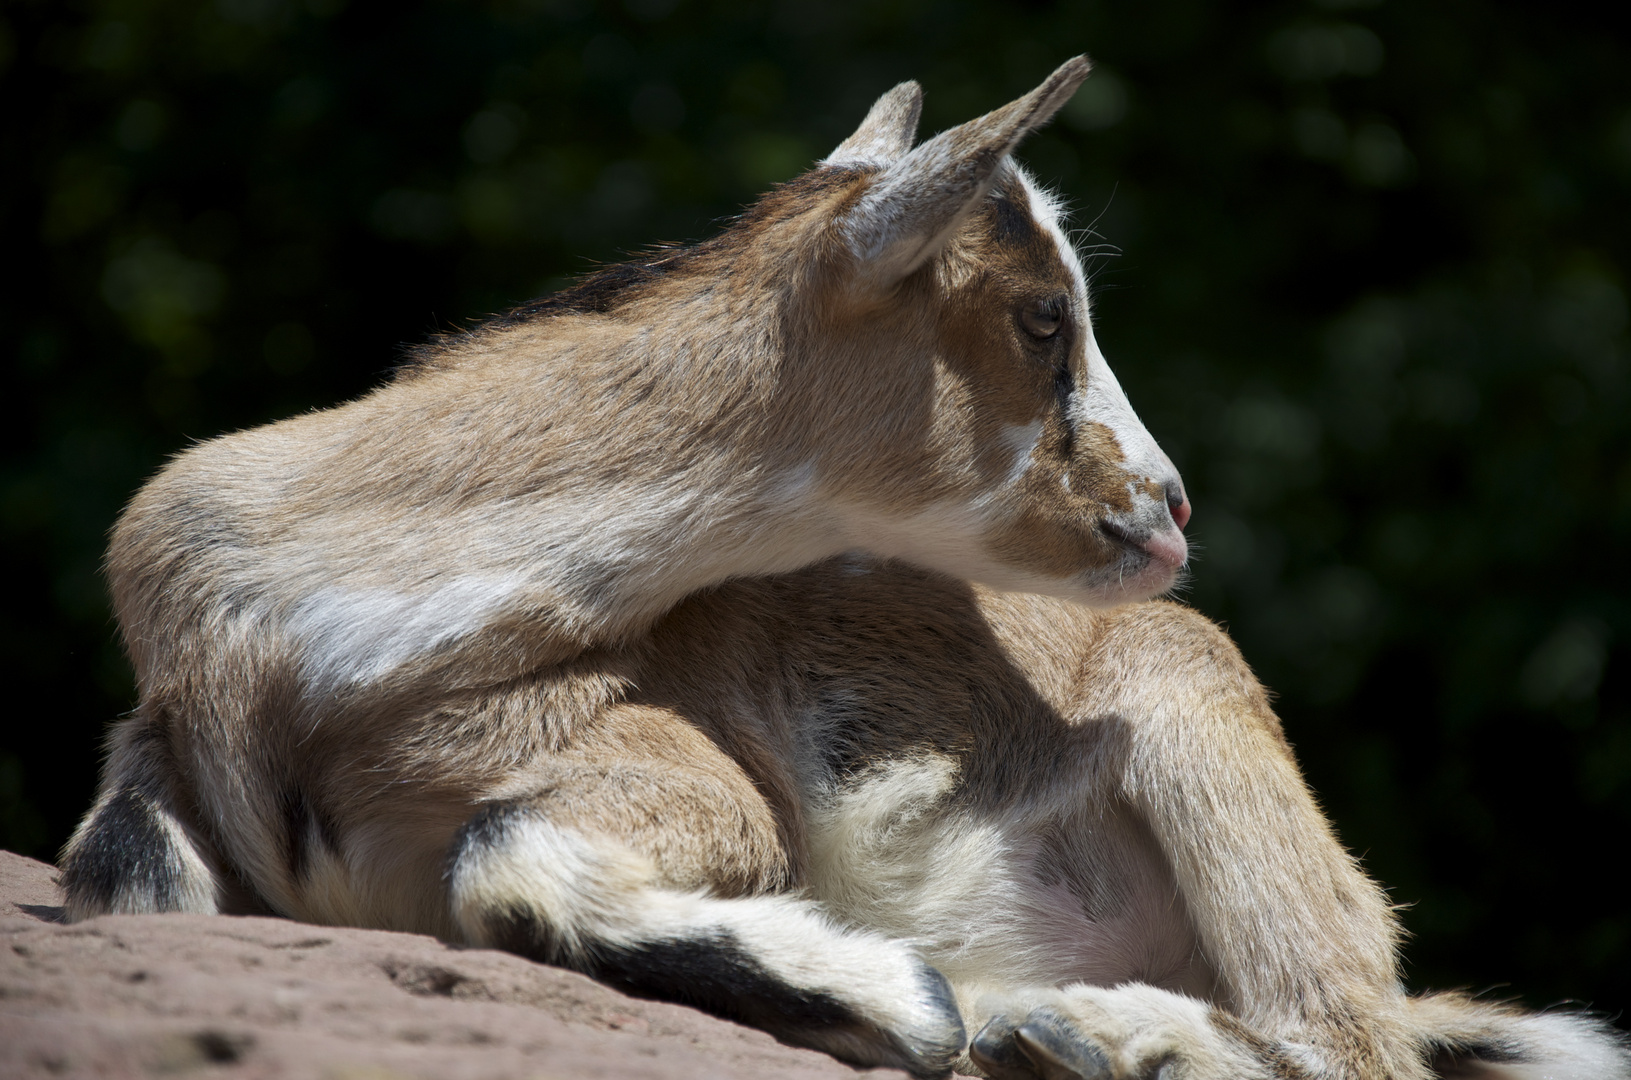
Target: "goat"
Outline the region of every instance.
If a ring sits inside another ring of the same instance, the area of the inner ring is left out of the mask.
[[[909,82],[882,96],[857,131],[812,171],[771,192],[713,240],[603,272],[469,332],[430,343],[390,383],[347,405],[212,440],[181,453],[136,495],[115,526],[107,565],[120,628],[139,680],[139,708],[115,728],[98,798],[63,854],[61,878],[71,919],[111,912],[262,910],[304,920],[422,932],[573,968],[636,994],[686,1002],[851,1061],[939,1077],[954,1068],[1003,1080],[1074,1078],[1421,1078],[1435,1068],[1523,1075],[1631,1078],[1620,1037],[1587,1016],[1530,1014],[1453,995],[1408,998],[1398,983],[1396,922],[1382,893],[1340,846],[1305,785],[1265,694],[1225,634],[1188,609],[1158,600],[1185,565],[1189,505],[1176,470],[1138,421],[1094,341],[1084,277],[1052,201],[1009,156],[1062,106],[1089,71],[1078,57],[1020,100],[913,147],[922,93]]]

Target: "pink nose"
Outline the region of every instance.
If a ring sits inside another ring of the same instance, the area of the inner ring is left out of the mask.
[[[1187,497],[1182,497],[1180,502],[1175,505],[1169,505],[1170,513],[1175,524],[1180,531],[1184,529],[1191,516],[1191,505]]]

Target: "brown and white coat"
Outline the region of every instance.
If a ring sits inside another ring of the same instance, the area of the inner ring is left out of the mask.
[[[1154,601],[1184,565],[1188,504],[1175,469],[1137,420],[1093,339],[1086,282],[1053,203],[1008,156],[1087,76],[1078,58],[1020,100],[913,148],[921,92],[908,82],[881,98],[859,130],[813,171],[770,193],[715,239],[610,270],[469,333],[431,343],[391,383],[348,405],[221,438],[183,452],[136,496],[116,526],[107,567],[142,701],[115,729],[100,797],[63,856],[70,913],[263,910],[314,921],[422,931],[574,967],[634,992],[687,1001],[853,1061],[939,1075],[953,1067],[994,1077],[1411,1078],[1434,1074],[1631,1078],[1619,1036],[1585,1016],[1521,1013],[1455,996],[1406,997],[1397,978],[1397,927],[1384,896],[1341,848],[1307,790],[1264,693],[1225,634],[1186,608]]]

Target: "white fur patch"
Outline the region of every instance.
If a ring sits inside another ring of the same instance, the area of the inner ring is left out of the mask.
[[[1092,424],[1104,425],[1114,435],[1124,457],[1121,467],[1133,475],[1129,482],[1136,488],[1145,477],[1165,483],[1177,483],[1177,470],[1139,419],[1099,347],[1090,327],[1086,327],[1084,341],[1087,367],[1085,385],[1071,399],[1071,421],[1078,430]],[[1136,491],[1141,498],[1149,499],[1140,491]]]
[[[818,494],[819,484],[819,469],[817,463],[812,460],[804,462],[780,475],[770,486],[767,499],[776,509],[797,511],[813,504]]]
[[[1028,469],[1031,463],[1031,456],[1043,433],[1043,423],[1039,420],[1026,425],[1011,425],[1006,427],[1001,436],[1004,443],[1013,453],[1013,464],[1005,481],[1010,484],[1016,483]]]
[[[1080,258],[1062,229],[1063,211],[1055,197],[1017,166],[1014,172],[1027,193],[1035,220],[1056,245],[1060,260],[1072,273],[1082,320],[1086,368],[1071,399],[1070,422],[1078,430],[1092,424],[1101,424],[1113,434],[1125,458],[1119,465],[1130,474],[1128,489],[1135,507],[1128,519],[1135,533],[1168,529],[1166,501],[1152,498],[1144,487],[1149,479],[1169,490],[1182,485],[1175,467],[1139,419],[1099,347],[1092,326],[1085,273]],[[1068,471],[1064,482],[1068,491]]]
[[[1074,246],[1064,232],[1062,223],[1066,217],[1063,205],[1052,192],[1036,183],[1025,169],[1015,164],[1012,169],[1027,195],[1033,218],[1046,234],[1053,239],[1061,261],[1071,273],[1077,298],[1083,303],[1083,313],[1088,311],[1087,303],[1089,297],[1084,269]]]
[[[1493,1064],[1478,1063],[1463,1074],[1466,1080],[1483,1077],[1489,1080],[1631,1080],[1631,1057],[1622,1035],[1590,1017],[1566,1012],[1524,1014],[1504,1020],[1501,1026],[1507,1029],[1509,1041],[1517,1045],[1530,1062]]]
[[[1107,1051],[1115,1076],[1145,1075],[1163,1060],[1183,1061],[1184,1074],[1200,1080],[1269,1080],[1273,1074],[1249,1049],[1217,1029],[1211,1022],[1211,1006],[1194,998],[1135,983],[1113,988],[1078,986],[1065,988],[1066,1015],[1077,1022],[1090,1039]]]
[[[300,596],[284,616],[284,626],[299,647],[304,675],[317,695],[378,680],[403,665],[452,646],[502,617],[529,610],[548,610],[562,628],[595,627],[609,634],[653,620],[695,589],[731,577],[790,571],[847,549],[839,531],[819,509],[819,476],[808,462],[766,482],[763,494],[751,498],[722,495],[685,476],[660,478],[599,491],[573,491],[448,518],[423,531],[392,527],[349,538],[366,559],[345,550],[295,566],[289,581],[256,583],[256,592]],[[448,575],[445,569],[463,564],[483,566],[483,573]]]
[[[928,753],[878,763],[857,778],[815,783],[807,794],[811,893],[842,920],[912,941],[952,981],[966,1009],[983,992],[1057,986],[1075,980],[1109,985],[1139,980],[1203,994],[1212,985],[1209,969],[1195,959],[1195,938],[1163,857],[1131,814],[1105,810],[1072,764],[1029,774],[1015,801],[989,811],[973,808],[958,794],[959,768],[954,757]],[[826,728],[868,711],[864,692],[848,700],[827,695],[811,715],[798,717],[798,728],[815,744],[831,740]],[[819,745],[799,751],[805,777],[820,777]],[[972,1035],[983,1021],[966,1013]],[[1078,893],[1079,881],[1101,883]]]
[[[766,971],[791,986],[833,996],[885,1028],[932,1042],[945,1037],[945,1003],[936,999],[921,960],[906,943],[839,926],[808,900],[781,894],[725,899],[653,886],[655,875],[649,861],[607,838],[590,838],[540,819],[518,816],[505,820],[502,845],[466,851],[452,869],[451,884],[455,918],[471,943],[484,944],[483,914],[492,911],[530,911],[568,955],[579,952],[591,941],[626,946],[674,941],[706,940],[726,933]]]
[[[406,661],[430,653],[482,628],[520,588],[519,579],[474,575],[457,578],[428,592],[413,594],[379,588],[350,590],[339,586],[320,589],[295,604],[285,626],[301,642],[304,673],[314,689],[325,691],[353,684],[372,682]]]
[[[1089,318],[1083,317],[1086,361],[1085,388],[1072,396],[1071,421],[1078,427],[1093,423],[1103,424],[1115,435],[1125,458],[1122,467],[1141,479],[1145,476],[1176,481],[1177,471],[1139,419],[1099,347]],[[1084,270],[1078,254],[1062,229],[1063,210],[1056,198],[1017,166],[1014,172],[1027,193],[1035,220],[1056,245],[1060,260],[1071,273],[1084,317],[1089,310],[1089,297]]]
[[[665,916],[671,921],[681,912],[636,911],[629,902],[655,876],[649,861],[616,843],[592,845],[579,833],[563,829],[537,817],[514,816],[503,822],[505,841],[500,847],[479,846],[464,852],[452,869],[450,884],[454,919],[469,942],[486,945],[484,914],[517,906],[534,911],[565,955],[576,955],[585,947],[584,934],[616,944],[626,944],[638,938],[641,923]],[[677,894],[668,907],[683,907],[685,898]]]

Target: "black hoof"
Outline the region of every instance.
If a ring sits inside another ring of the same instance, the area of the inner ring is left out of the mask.
[[[1049,1009],[1039,1009],[1032,1012],[1014,1034],[1014,1041],[1042,1080],[1108,1080],[1111,1074],[1109,1058],[1100,1047],[1085,1037],[1068,1020]]]
[[[896,1033],[890,1037],[896,1048],[907,1057],[906,1069],[915,1077],[936,1078],[951,1076],[953,1062],[962,1052],[966,1037],[961,1014],[949,981],[936,969],[923,963],[921,973],[925,996],[940,1015],[938,1024],[914,1033]]]
[[[1015,1037],[1019,1024],[1009,1017],[999,1016],[990,1020],[972,1040],[969,1050],[971,1059],[993,1080],[1039,1080],[1039,1074],[1021,1050]]]

